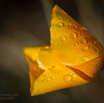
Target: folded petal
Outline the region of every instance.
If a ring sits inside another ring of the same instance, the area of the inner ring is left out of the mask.
[[[73,70],[75,73],[79,74],[79,72],[76,71],[79,71],[83,73],[86,75],[91,78],[94,79],[97,76],[101,69],[102,68],[104,60],[103,60],[103,56],[100,56],[101,57],[95,58],[95,59],[89,61],[78,65],[68,66],[67,67],[70,67],[72,71]],[[85,80],[88,80],[87,78],[84,78]],[[80,75],[82,77],[82,76]],[[89,80],[90,80],[90,79]]]
[[[24,48],[23,53],[24,51],[25,57],[29,65],[30,71],[29,73],[30,77],[30,86],[31,84],[30,89],[31,94],[32,93],[35,80],[45,71],[43,69],[39,67],[37,62],[38,52],[41,50],[39,49],[45,46],[40,46],[38,47],[30,47]]]
[[[94,36],[90,34],[86,28],[82,26],[68,15],[65,11],[62,10],[59,6],[55,5],[52,12],[52,18],[51,25],[52,25],[50,29],[51,39],[51,45],[53,53],[57,60],[63,64],[68,65],[76,65],[81,64],[96,58],[103,55],[103,47],[99,42]]]
[[[47,69],[44,73],[42,73],[39,77],[34,83],[33,91],[31,95],[33,96],[36,95],[43,94],[53,91],[57,90],[71,87],[80,85],[88,83],[90,81],[87,81],[83,79],[69,68],[61,65],[58,65],[52,68]]]

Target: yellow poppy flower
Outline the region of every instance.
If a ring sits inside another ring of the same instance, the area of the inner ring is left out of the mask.
[[[51,46],[45,46],[31,47],[27,47],[23,50],[26,59],[29,64],[30,70],[29,74],[30,76],[30,82],[31,86],[30,88],[31,96],[48,93],[49,92],[57,90],[71,87],[80,85],[85,84],[91,81],[97,76],[101,69],[103,64],[104,59],[103,54],[104,50],[103,47],[95,37],[89,33],[85,27],[83,27],[73,19],[64,11],[58,6],[56,4],[52,11],[52,18],[50,31],[51,41]]]

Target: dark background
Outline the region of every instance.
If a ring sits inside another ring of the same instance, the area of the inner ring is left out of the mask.
[[[25,59],[22,51],[24,47],[33,46],[45,45],[49,45],[50,43],[50,33],[49,31],[51,19],[51,11],[54,5],[56,4],[58,5],[77,21],[88,29],[89,32],[96,36],[96,37],[101,43],[104,47],[104,0],[23,0],[1,0],[0,3],[0,96],[4,94],[19,94],[19,96],[15,96],[15,100],[0,100],[0,103],[13,103],[11,102],[19,103],[104,103],[104,70],[102,70],[96,79],[92,82],[88,84],[80,86],[70,88],[53,92],[42,95],[31,97],[30,94],[30,85],[29,76],[28,74],[29,70],[28,65]]]

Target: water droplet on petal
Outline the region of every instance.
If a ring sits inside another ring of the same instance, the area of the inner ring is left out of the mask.
[[[75,79],[73,82],[73,83],[77,83]]]
[[[94,48],[94,51],[97,52],[100,50],[98,48]]]
[[[52,52],[52,49],[48,46],[45,47],[40,50],[45,51],[46,51],[50,53]]]
[[[53,51],[50,49],[48,49],[48,53],[51,53]]]
[[[37,93],[38,91],[37,87],[36,89],[35,87],[33,90],[34,93]]]
[[[52,52],[52,49],[48,46],[47,46],[44,48],[40,50],[46,51],[50,53]]]
[[[78,27],[75,25],[72,27],[76,29]]]
[[[76,39],[77,35],[75,33],[71,33],[70,36],[72,39]]]
[[[95,68],[97,65],[98,64],[94,64]]]
[[[47,46],[44,48],[48,49],[51,47]]]
[[[59,81],[59,78],[57,78],[56,81]]]
[[[51,81],[51,78],[47,77],[49,78],[46,78],[46,81],[49,82]]]
[[[86,62],[90,59],[88,57],[82,57],[82,61]]]
[[[87,41],[84,39],[83,38],[80,42],[82,43],[80,44],[86,44]]]
[[[69,87],[72,85],[68,84],[68,88]]]
[[[67,30],[64,29],[63,31],[65,32]]]
[[[73,74],[73,77],[76,77],[76,74]]]
[[[89,75],[92,77],[94,77],[94,74],[92,73]]]
[[[59,16],[59,19],[62,20],[62,18],[63,17]]]
[[[57,25],[58,27],[62,27],[64,25],[62,23],[58,23]]]
[[[72,78],[69,74],[65,74],[67,75],[63,75],[65,76],[63,77],[65,81],[71,81],[72,79]]]
[[[76,42],[73,44],[76,46],[79,44]]]
[[[71,26],[73,24],[71,23],[67,23]]]
[[[82,47],[82,51],[87,51],[88,49],[88,47]]]
[[[45,80],[45,76],[43,75],[39,77],[37,81],[40,83],[41,83]]]
[[[44,92],[46,90],[44,87]]]
[[[88,30],[84,27],[80,27],[79,30]]]
[[[53,76],[50,78],[54,79],[56,77]]]
[[[50,33],[51,36],[54,36],[52,35],[54,34]]]
[[[64,36],[61,36],[60,39],[62,41],[66,41],[68,39]]]
[[[52,86],[52,84],[49,84],[49,86]]]

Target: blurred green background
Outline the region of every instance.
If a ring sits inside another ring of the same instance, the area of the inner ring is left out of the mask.
[[[11,102],[20,103],[104,103],[104,70],[101,71],[101,72],[96,79],[92,82],[88,84],[61,90],[45,94],[46,95],[42,95],[31,97],[30,94],[30,85],[29,76],[28,71],[29,73],[29,68],[27,63],[24,57],[22,50],[25,47],[31,46],[48,45],[50,44],[50,34],[49,30],[50,26],[52,9],[56,3],[58,5],[77,21],[88,29],[89,32],[96,36],[96,37],[101,43],[104,47],[104,1],[102,0],[24,0],[26,1],[20,0],[1,0],[0,3],[0,96],[1,98],[3,94],[18,94],[18,95],[17,97],[16,95],[14,100],[0,100],[0,103],[13,103]]]

